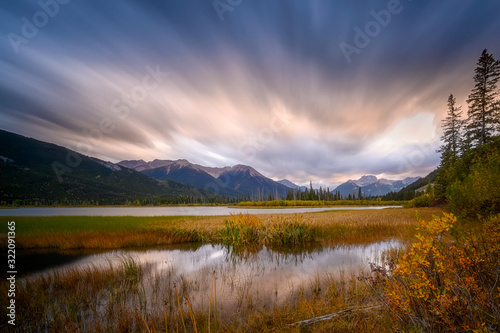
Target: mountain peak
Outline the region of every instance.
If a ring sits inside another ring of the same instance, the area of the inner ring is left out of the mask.
[[[361,177],[357,180],[360,181],[364,182],[368,181],[375,182],[379,179],[374,175],[365,175]]]
[[[305,186],[300,186],[292,182],[287,179],[282,179],[284,180],[280,180],[276,182],[279,183],[287,187],[292,189],[304,191],[304,190],[308,188]]]
[[[357,180],[351,181],[354,183],[359,186],[365,186],[371,184],[372,184],[378,181],[378,179],[376,176],[372,175],[364,175]]]
[[[249,166],[240,164],[237,164],[232,167],[233,170],[238,171],[249,171],[254,169]]]
[[[174,162],[174,163],[179,165],[182,166],[188,166],[192,164],[188,160],[184,159],[179,159]]]
[[[293,189],[298,188],[298,185],[295,184],[287,179],[283,179],[283,180],[276,181],[279,183]]]
[[[258,176],[265,177],[262,175],[257,171],[253,168],[249,166],[240,164],[237,164],[231,168],[231,171],[238,172],[242,172],[244,173],[248,171],[251,176]]]
[[[379,179],[373,175],[366,175],[356,180],[350,180],[338,186],[333,192],[338,192],[343,196],[352,195],[356,196],[360,188],[363,196],[377,196],[386,194],[390,192],[397,192],[407,185],[412,183],[420,177],[408,177],[403,180],[391,180],[383,178]]]

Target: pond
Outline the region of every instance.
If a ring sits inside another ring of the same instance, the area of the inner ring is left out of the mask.
[[[224,216],[232,214],[246,213],[255,214],[287,214],[300,213],[319,212],[327,210],[359,210],[374,209],[399,208],[394,206],[346,206],[324,207],[290,208],[241,208],[222,206],[172,206],[168,207],[40,207],[30,208],[0,209],[0,216]]]
[[[28,279],[47,274],[57,274],[77,268],[83,270],[90,267],[97,270],[124,269],[124,264],[132,259],[141,270],[138,289],[147,301],[149,307],[162,309],[165,304],[175,298],[173,290],[177,289],[182,298],[188,295],[194,309],[207,309],[214,287],[213,281],[216,281],[217,303],[221,310],[227,314],[239,311],[250,303],[252,307],[264,308],[287,301],[301,287],[321,282],[325,277],[334,278],[342,275],[357,274],[360,270],[368,269],[370,262],[380,263],[382,252],[395,248],[399,248],[401,244],[396,241],[386,241],[365,245],[353,246],[325,247],[318,245],[310,245],[306,247],[282,248],[270,248],[265,246],[237,249],[229,246],[208,244],[193,244],[177,245],[159,249],[139,250],[117,250],[92,254],[80,251],[62,252],[33,252],[25,251],[18,254],[18,261],[27,268],[32,267],[32,271],[22,279]],[[46,263],[46,267],[40,266],[33,268],[30,262]]]

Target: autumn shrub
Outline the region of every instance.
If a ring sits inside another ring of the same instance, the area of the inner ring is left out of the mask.
[[[379,294],[398,324],[406,331],[440,332],[453,331],[485,331],[499,332],[500,325],[500,216],[493,217],[484,223],[482,231],[463,235],[452,241],[449,233],[457,219],[451,214],[445,214],[442,218],[435,217],[430,221],[419,220],[417,240],[406,254],[396,261],[382,266],[372,267],[373,275],[365,279]]]
[[[410,200],[407,206],[410,208],[425,207],[431,207],[435,201],[435,195],[432,193],[426,193],[411,200]]]
[[[481,154],[478,153],[466,166],[459,164],[454,169],[466,169],[465,176],[456,176],[454,181],[446,188],[446,198],[451,210],[460,216],[465,217],[489,216],[500,213],[500,139],[491,144],[481,148]]]

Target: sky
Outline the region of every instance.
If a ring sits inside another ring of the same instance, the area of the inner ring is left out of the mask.
[[[298,184],[333,185],[368,174],[391,179],[426,175],[439,165],[441,121],[446,116],[446,102],[450,92],[456,96],[458,104],[467,109],[466,99],[473,86],[474,68],[483,48],[500,59],[500,2],[495,0],[473,1],[444,1],[392,0],[387,1],[265,0],[142,1],[120,0],[43,0],[38,1],[3,1],[0,10],[0,129],[60,145],[94,157],[114,162],[125,160],[184,159],[207,166],[249,165],[275,180],[286,178]]]

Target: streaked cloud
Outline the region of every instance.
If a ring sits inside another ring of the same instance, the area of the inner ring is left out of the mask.
[[[246,1],[225,14],[222,23],[210,1],[135,2],[114,0],[104,3],[93,1],[82,2],[72,1],[63,6],[37,34],[15,52],[7,37],[0,42],[0,114],[1,128],[58,144],[111,161],[126,159],[187,159],[196,163],[218,166],[240,163],[249,164],[268,176],[288,179],[303,184],[311,180],[325,184],[333,184],[364,174],[374,174],[394,178],[427,174],[437,166],[439,158],[435,150],[439,146],[440,122],[446,111],[446,99],[451,92],[463,106],[472,85],[473,69],[482,49],[487,48],[498,58],[500,54],[498,40],[500,3],[494,2],[456,2],[450,0],[430,3],[401,1],[402,9],[359,54],[353,54],[351,64],[347,62],[339,46],[341,42],[352,43],[356,27],[362,27],[374,17],[370,12],[383,10],[388,4],[378,2],[272,1]],[[35,2],[15,1],[0,10],[4,37],[11,32],[22,35],[22,17],[31,18],[40,8]],[[133,94],[141,92],[149,67],[169,74],[156,86],[134,100]],[[121,105],[126,114],[116,111],[116,99],[129,100]]]

